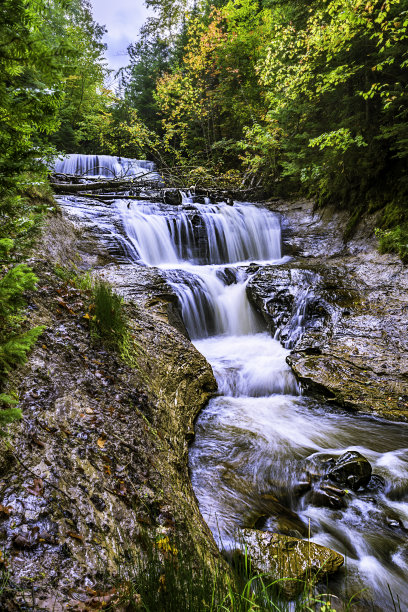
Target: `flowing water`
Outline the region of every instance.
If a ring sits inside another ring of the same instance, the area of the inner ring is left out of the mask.
[[[408,472],[407,425],[347,414],[330,408],[304,396],[285,361],[291,347],[301,334],[305,302],[312,287],[297,297],[297,307],[285,347],[267,333],[245,296],[249,262],[282,264],[279,221],[272,213],[250,204],[239,203],[234,206],[194,204],[190,197],[181,207],[146,203],[117,199],[109,206],[70,197],[60,200],[68,215],[98,232],[120,261],[159,267],[178,296],[184,322],[195,345],[211,364],[218,383],[219,393],[201,414],[196,425],[196,439],[190,450],[191,477],[202,513],[220,546],[226,550],[236,546],[238,528],[256,524],[276,531],[282,526],[270,506],[271,495],[299,516],[286,519],[285,526],[295,532],[310,529],[312,541],[328,546],[347,556],[347,571],[342,574],[341,589],[353,593],[364,587],[368,590],[359,597],[360,609],[393,610],[390,592],[404,610],[408,600]],[[319,507],[311,503],[310,496],[299,494],[299,484],[305,480],[305,475],[331,457],[338,457],[348,450],[357,450],[370,461],[374,473],[385,480],[373,479],[367,490],[347,493],[347,505],[343,509]]]
[[[58,173],[74,175],[74,174],[85,177],[96,176],[109,178],[132,177],[143,174],[153,173],[156,165],[152,162],[144,160],[138,160],[120,157],[115,157],[107,155],[95,155],[69,154],[64,156],[59,157],[54,164],[53,170]]]

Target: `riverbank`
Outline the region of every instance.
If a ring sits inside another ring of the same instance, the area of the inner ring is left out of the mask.
[[[218,565],[224,574],[229,572],[200,514],[187,471],[187,449],[196,416],[216,387],[210,367],[186,338],[165,320],[166,303],[157,317],[154,311],[128,304],[125,313],[137,341],[137,359],[132,368],[90,334],[86,295],[72,283],[72,266],[77,270],[108,257],[100,245],[90,239],[81,243],[81,233],[59,214],[50,217],[37,251],[29,262],[39,279],[37,292],[29,297],[30,325],[45,324],[45,330],[24,368],[18,370],[9,387],[18,390],[23,419],[12,427],[10,444],[1,443],[1,528],[3,569],[7,568],[9,581],[2,594],[4,609],[14,610],[26,605],[30,609],[85,609],[86,604],[117,601],[126,589],[130,572],[135,571],[135,558],[142,566],[149,550],[170,556],[177,545],[189,550],[197,571],[207,565],[210,584]]]

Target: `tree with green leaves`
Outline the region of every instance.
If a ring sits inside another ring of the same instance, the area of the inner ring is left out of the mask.
[[[89,40],[92,35],[88,3],[77,0],[38,0],[31,2],[24,0],[3,0],[0,10],[0,61],[2,68],[0,75],[0,408],[0,425],[4,426],[18,416],[15,397],[5,391],[8,376],[14,367],[22,364],[43,328],[30,329],[25,323],[24,310],[24,292],[34,289],[37,279],[31,270],[23,263],[44,215],[52,200],[41,198],[47,191],[47,165],[55,153],[51,135],[57,131],[63,120],[64,100],[70,88],[69,82],[80,73],[79,65],[88,51],[78,46],[82,16],[88,15],[82,30],[83,40]],[[82,95],[82,90],[80,95],[76,94],[74,107],[78,108],[78,100]],[[36,193],[37,199],[29,198]],[[97,60],[95,54],[90,62]],[[86,97],[84,84],[83,100]]]
[[[160,121],[159,133],[168,149],[176,152],[178,162],[198,164],[210,168],[233,168],[241,170],[245,184],[262,186],[265,192],[283,195],[301,193],[315,198],[318,203],[329,203],[350,208],[356,221],[363,210],[383,209],[378,235],[386,249],[393,241],[400,254],[408,241],[406,160],[408,155],[408,102],[407,98],[408,0],[309,0],[300,4],[297,0],[203,0],[192,4],[180,2],[172,16],[167,0],[155,0],[150,3],[171,32],[166,39],[170,49],[177,49],[177,60],[170,54],[167,70],[156,72],[145,64],[144,80],[155,84],[151,103],[152,83],[149,87],[149,101]],[[130,104],[136,104],[142,94],[135,87]],[[132,90],[131,73],[125,89]]]
[[[58,113],[59,125],[58,130],[51,136],[51,141],[59,151],[71,153],[77,152],[94,153],[98,146],[98,140],[89,139],[88,123],[92,121],[94,116],[103,114],[109,101],[104,85],[104,80],[108,73],[103,55],[106,47],[101,41],[106,29],[93,21],[90,0],[84,0],[72,6],[70,18],[62,34],[75,52],[67,55],[62,67],[63,73],[63,89],[64,93]]]

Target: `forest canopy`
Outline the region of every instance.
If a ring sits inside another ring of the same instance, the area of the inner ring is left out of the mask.
[[[122,73],[123,98],[121,107],[136,113],[156,145],[149,153],[155,157],[158,146],[172,164],[197,165],[216,175],[236,172],[245,186],[259,186],[264,194],[286,197],[297,194],[314,198],[318,205],[329,203],[352,210],[351,228],[365,211],[383,210],[377,232],[382,247],[408,254],[407,204],[408,178],[406,170],[408,158],[408,0],[343,0],[299,2],[295,0],[203,0],[191,6],[186,1],[147,0],[157,14],[144,25],[140,39],[129,47],[130,64]]]

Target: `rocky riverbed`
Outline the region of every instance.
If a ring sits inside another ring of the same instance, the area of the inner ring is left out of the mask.
[[[159,268],[124,263],[109,235],[102,241],[103,227],[75,225],[59,214],[51,217],[30,264],[39,277],[38,291],[30,297],[30,324],[46,328],[28,363],[10,384],[20,394],[23,422],[13,426],[11,447],[4,442],[1,451],[1,536],[3,555],[0,560],[11,576],[2,601],[5,610],[34,609],[80,609],[118,603],[118,573],[126,577],[130,559],[143,559],[148,547],[177,539],[213,572],[220,563],[224,572],[229,572],[199,511],[187,468],[188,444],[194,437],[194,420],[218,388],[209,364],[190,342],[174,289]],[[286,360],[305,389],[337,407],[401,421],[408,420],[407,360],[408,278],[406,267],[394,256],[378,254],[369,228],[361,228],[347,244],[341,237],[347,219],[326,209],[323,215],[314,213],[310,202],[270,202],[268,207],[282,217],[284,254],[294,257],[277,265],[242,265],[250,275],[246,293],[272,333],[291,351]],[[85,308],[86,295],[70,282],[65,271],[90,269],[113,284],[127,300],[126,311],[137,348],[137,360],[132,368],[100,342],[92,338]],[[286,552],[281,562],[302,554],[302,538],[307,535],[306,525],[273,493],[262,494],[261,512],[243,527],[257,527],[265,507],[273,508],[277,517],[266,516],[266,527],[281,532],[272,537],[255,530],[244,530],[257,558],[267,536],[273,560],[275,548]],[[306,465],[307,485],[300,493],[306,504],[341,509],[346,486],[354,491],[353,482],[335,480],[339,452],[320,466],[319,461]],[[333,560],[331,572],[341,566],[342,555],[318,546],[315,552]],[[237,271],[226,282],[227,268],[223,269],[223,282],[235,284]],[[400,520],[395,519],[389,529],[405,529]],[[272,560],[268,571],[275,577]],[[295,578],[302,580],[302,566]],[[321,562],[313,571],[321,572]],[[265,569],[260,560],[256,568]],[[289,596],[297,590],[286,589]]]

